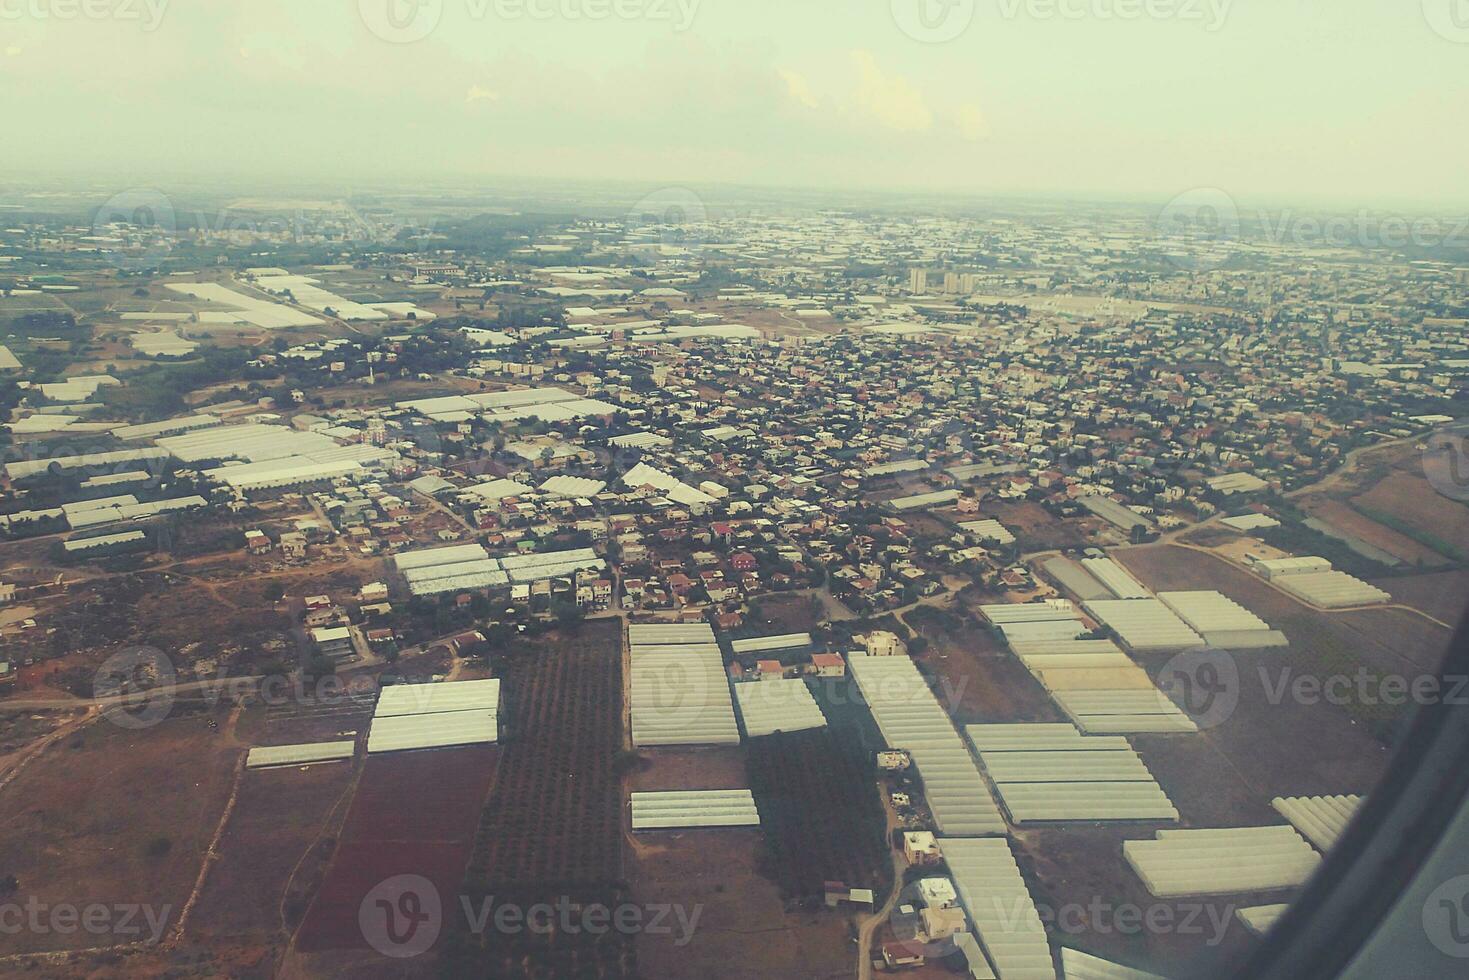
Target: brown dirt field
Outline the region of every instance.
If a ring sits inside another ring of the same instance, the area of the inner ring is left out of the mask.
[[[315,849],[321,862],[330,854],[330,845],[321,842],[323,831],[329,832],[328,819],[351,784],[353,769],[351,762],[247,772],[242,781],[236,805],[221,840],[221,855],[213,867],[190,921],[188,939],[238,937],[265,944],[279,944],[298,923],[303,907],[286,908],[287,922],[282,923],[282,907],[288,882],[300,863],[304,872],[321,869],[305,858]]]
[[[1469,550],[1469,507],[1439,495],[1422,475],[1396,470],[1366,492],[1351,498],[1351,504],[1368,512],[1377,511],[1392,515],[1412,528],[1464,550]]]
[[[993,497],[985,497],[981,507],[982,514],[967,519],[995,518],[1014,533],[1020,550],[1024,552],[1081,547],[1090,543],[1095,533],[1103,525],[1095,519],[1063,520],[1052,515],[1040,505],[1032,502],[1005,502]]]
[[[392,753],[370,757],[365,761],[331,866],[296,935],[295,946],[302,953],[366,948],[358,923],[358,908],[370,889],[394,875],[415,874],[427,878],[439,890],[446,912],[455,911],[481,810],[494,777],[499,746],[468,747]]]
[[[1155,899],[1121,857],[1122,840],[1152,837],[1151,829],[1079,826],[1021,832],[1016,836],[1018,859],[1032,896],[1048,925],[1053,946],[1069,946],[1134,967],[1176,977],[1222,975],[1234,956],[1251,948],[1256,941],[1233,916],[1234,908],[1287,900],[1287,893],[1177,901]],[[1130,923],[1125,916],[1132,909],[1144,910],[1163,926],[1138,929],[1137,912]]]
[[[202,714],[172,717],[149,729],[126,729],[104,721],[49,749],[0,792],[0,820],[8,830],[0,844],[0,865],[21,884],[9,901],[37,900],[50,906],[131,903],[152,906],[155,915],[166,914],[170,927],[191,890],[227,800],[240,748],[226,737],[206,727],[209,716]],[[30,951],[81,948],[138,941],[142,937],[110,934],[98,936],[81,930],[67,934],[55,931],[0,934],[0,955]],[[166,839],[170,843],[161,857],[148,856],[149,844]],[[225,714],[213,716],[223,725]]]
[[[1371,584],[1390,593],[1395,600],[1418,609],[1444,622],[1457,625],[1464,616],[1469,603],[1469,569],[1413,576],[1384,578],[1371,580]]]
[[[624,792],[652,792],[676,790],[704,790],[749,788],[744,746],[712,746],[696,749],[658,748],[641,750],[642,764],[625,778]]]
[[[986,631],[966,626],[956,634],[925,632],[931,642],[930,649],[918,659],[923,668],[934,676],[938,685],[935,692],[958,724],[1034,721],[1041,722],[1065,721],[1064,717],[1040,684],[998,638]]]
[[[759,626],[761,635],[777,635],[790,632],[809,632],[820,621],[825,618],[825,612],[819,600],[807,593],[791,595],[766,595],[757,599],[762,616],[762,620],[746,619],[745,627]]]
[[[709,830],[636,835],[632,842],[632,901],[642,904],[671,903],[684,906],[689,917],[698,907],[699,917],[692,941],[678,948],[676,935],[639,935],[636,946],[640,975],[664,980],[702,980],[709,977],[749,980],[849,977],[855,952],[847,936],[846,916],[829,912],[786,912],[775,885],[759,875],[758,862],[763,847],[759,833],[745,830]]]
[[[1430,567],[1445,564],[1449,559],[1406,535],[1391,529],[1369,518],[1342,501],[1326,498],[1314,498],[1300,501],[1302,509],[1310,515],[1326,522],[1343,532],[1357,537],[1369,544],[1382,549],[1410,564],[1420,563]]]

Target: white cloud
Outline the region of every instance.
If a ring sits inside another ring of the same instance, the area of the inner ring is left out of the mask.
[[[476,84],[471,86],[466,94],[465,100],[467,104],[471,104],[482,101],[489,102],[499,102],[501,98],[500,92],[488,89]]]
[[[981,109],[975,103],[957,106],[952,113],[952,120],[955,127],[961,136],[970,141],[979,141],[985,139],[990,135],[987,120]]]
[[[902,76],[884,72],[871,52],[863,50],[854,50],[851,57],[859,76],[854,98],[857,108],[879,124],[898,131],[919,132],[931,129],[933,122],[933,113],[916,87]]]
[[[791,99],[809,109],[816,109],[820,107],[820,101],[812,88],[810,83],[802,74],[786,69],[777,69],[778,73],[786,85],[788,94]]]

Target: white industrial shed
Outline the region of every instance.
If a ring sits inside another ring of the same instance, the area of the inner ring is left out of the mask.
[[[1255,572],[1268,580],[1273,581],[1282,577],[1330,571],[1332,567],[1330,560],[1317,556],[1296,556],[1284,558],[1256,560],[1251,566]]]
[[[825,727],[827,721],[803,679],[782,679],[773,681],[748,682],[734,685],[736,700],[747,737],[753,738],[778,732],[792,732]]]
[[[430,596],[449,592],[484,589],[573,575],[581,571],[596,571],[605,567],[605,562],[590,548],[518,555],[502,558],[490,558],[481,545],[471,544],[401,553],[393,558],[393,562],[415,596]]]
[[[1192,733],[1198,730],[1196,723],[1161,691],[1153,690],[1112,690],[1052,692],[1054,700],[1082,732],[1089,734],[1161,733]]]
[[[1086,626],[1079,618],[1024,622],[1019,622],[1003,624],[1000,628],[1007,642],[1012,644],[1038,641],[1075,640],[1088,631]]]
[[[398,571],[441,565],[453,564],[488,558],[488,553],[480,544],[466,544],[442,548],[428,549],[401,553],[393,557],[392,562]]]
[[[1284,817],[1302,834],[1324,854],[1334,846],[1362,803],[1362,797],[1355,795],[1279,798],[1272,800],[1272,807]]]
[[[1383,604],[1392,601],[1390,594],[1344,572],[1332,570],[1314,573],[1284,575],[1271,579],[1277,586],[1310,604],[1321,608],[1336,609],[1367,605]]]
[[[147,465],[162,463],[171,456],[167,449],[137,449],[23,460],[6,463],[4,468],[5,474],[12,482],[47,472],[53,466],[60,470],[83,469],[103,470],[108,469],[122,470],[133,469],[143,472],[157,467]]]
[[[1321,862],[1321,856],[1289,825],[1211,830],[1159,830],[1154,840],[1128,840],[1123,843],[1123,856],[1155,897],[1163,898],[1260,892],[1291,888],[1303,884]]]
[[[980,606],[980,612],[992,623],[998,626],[1003,626],[1011,624],[1056,621],[1069,621],[1077,619],[1074,607],[1069,600],[1052,600],[1047,602],[1006,604],[988,604]]]
[[[715,498],[646,463],[640,463],[621,477],[622,484],[632,490],[649,485],[673,502],[686,505],[708,506],[715,502]]]
[[[499,679],[416,684],[398,684],[385,687],[381,690],[373,718],[470,710],[488,711],[498,713],[501,683]]]
[[[1111,558],[1085,558],[1080,561],[1082,568],[1105,587],[1118,599],[1136,599],[1147,598],[1152,594],[1124,568]]]
[[[806,651],[812,648],[812,639],[809,633],[794,633],[784,635],[757,637],[734,640],[730,643],[732,651],[735,655],[753,655],[775,653],[785,651]]]
[[[968,749],[947,714],[910,658],[849,654],[849,667],[889,748],[908,750],[923,783],[925,797],[939,832],[948,836],[980,836],[1005,834],[1005,822]]]
[[[1271,627],[1252,612],[1216,590],[1159,592],[1158,598],[1198,633],[1205,636],[1215,633],[1272,633]]]
[[[355,751],[355,740],[342,740],[318,743],[254,747],[247,754],[246,766],[250,769],[285,767],[351,759]]]
[[[694,626],[631,626],[630,712],[633,743],[639,746],[737,744],[740,740],[728,679],[713,631],[706,623]],[[681,646],[675,638],[687,638]]]
[[[602,492],[607,484],[603,481],[566,475],[558,475],[548,479],[538,488],[539,492],[560,498],[592,497]]]
[[[717,643],[712,627],[706,624],[635,624],[629,626],[629,642],[634,645],[670,645],[696,643]]]
[[[1014,544],[1016,537],[996,519],[987,519],[986,520],[963,522],[958,525],[965,532],[982,541],[991,541],[1004,545]]]
[[[64,550],[68,553],[80,553],[96,549],[140,542],[146,540],[146,534],[141,530],[130,530],[118,533],[101,535],[87,538],[71,538],[63,543]]]
[[[1063,947],[1061,951],[1062,969],[1066,980],[1164,980],[1157,975],[1118,964],[1069,947]]]
[[[1167,651],[1203,646],[1203,639],[1169,608],[1157,599],[1119,599],[1087,602],[1084,607],[1089,613],[1115,631],[1125,645],[1134,651],[1143,652]]]
[[[759,826],[760,818],[752,792],[748,789],[733,790],[650,792],[635,792],[630,794],[631,823],[633,831],[645,831],[699,828]]]
[[[968,725],[966,731],[1014,824],[1072,821],[1092,822],[1126,820],[1177,821],[1179,814],[1134,750],[1122,738],[1084,736],[1071,725],[1035,724]]]
[[[367,750],[369,754],[394,751],[494,743],[498,736],[496,712],[485,710],[460,710],[443,712],[398,715],[374,718],[368,739]]]
[[[1004,980],[1056,980],[1056,971],[1045,928],[1006,839],[962,839],[944,838],[939,841],[939,846],[976,935],[995,973]]]

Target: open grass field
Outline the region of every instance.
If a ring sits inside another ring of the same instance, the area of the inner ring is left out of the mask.
[[[1328,497],[1297,501],[1303,510],[1311,516],[1324,521],[1340,531],[1360,539],[1368,544],[1386,551],[1409,565],[1438,566],[1450,561],[1447,557],[1407,535],[1380,524],[1345,502]]]
[[[1349,503],[1358,512],[1452,558],[1461,559],[1469,554],[1469,507],[1438,494],[1422,475],[1420,466],[1415,474],[1398,468],[1366,491],[1351,498]]]
[[[16,878],[18,888],[5,901],[23,903],[31,899],[49,906],[133,903],[149,907],[163,928],[172,928],[195,883],[203,857],[223,813],[242,749],[226,731],[226,713],[178,714],[148,729],[126,729],[103,720],[53,746],[0,791],[0,821],[8,829],[0,840],[0,869]],[[127,944],[148,938],[146,924],[141,937],[116,930],[98,935],[82,930],[0,931],[0,955]],[[217,731],[207,727],[211,717],[221,726]]]
[[[1239,711],[1259,711],[1260,719],[1238,735],[1254,744],[1261,761],[1273,760],[1302,779],[1332,771],[1333,760],[1341,761],[1343,777],[1354,773],[1353,759],[1365,746],[1352,732],[1367,734],[1389,745],[1410,713],[1408,705],[1387,703],[1386,698],[1350,696],[1303,706],[1290,696],[1270,693],[1302,676],[1314,678],[1354,677],[1363,669],[1371,678],[1420,676],[1435,669],[1447,646],[1448,632],[1409,612],[1392,609],[1337,613],[1317,613],[1247,572],[1214,557],[1188,549],[1156,545],[1117,551],[1113,555],[1147,586],[1154,589],[1216,589],[1286,634],[1291,646],[1284,650],[1233,653],[1240,675]],[[1169,657],[1142,658],[1151,673],[1157,671]],[[1357,782],[1375,778],[1376,765],[1354,775]],[[1244,754],[1242,771],[1253,771]]]
[[[811,980],[851,976],[853,951],[845,916],[826,911],[803,911],[788,907],[775,884],[760,874],[764,841],[755,830],[727,829],[637,835],[630,843],[631,898],[637,905],[674,904],[699,917],[690,941],[678,946],[680,935],[640,933],[635,944],[639,976],[664,980],[768,980],[775,977]]]

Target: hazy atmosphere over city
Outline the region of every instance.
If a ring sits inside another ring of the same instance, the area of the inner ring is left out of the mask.
[[[1469,180],[1469,0],[0,0],[0,977],[719,980],[1142,980],[1451,977],[1469,960]]]

